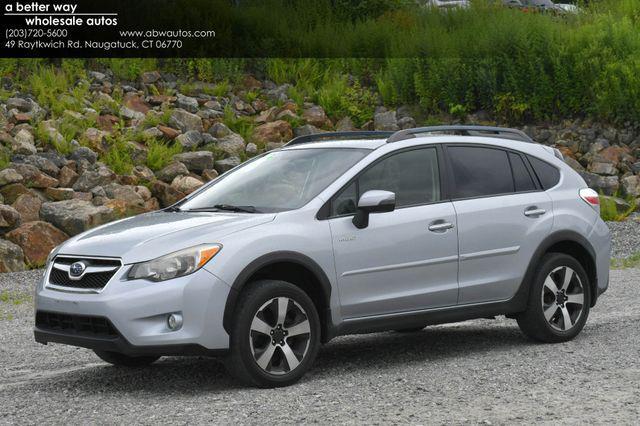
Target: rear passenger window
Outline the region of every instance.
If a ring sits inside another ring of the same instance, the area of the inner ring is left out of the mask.
[[[532,156],[527,156],[544,190],[549,189],[557,185],[560,179],[560,174],[559,170],[555,167],[537,158]]]
[[[514,178],[515,190],[517,192],[523,192],[536,190],[536,186],[532,177],[524,162],[524,161],[520,155],[513,153],[509,153],[509,157]]]
[[[502,150],[482,147],[450,146],[447,150],[451,161],[455,182],[455,198],[466,198],[514,193],[514,183],[507,152]]]

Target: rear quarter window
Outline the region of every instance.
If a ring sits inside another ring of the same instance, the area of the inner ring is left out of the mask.
[[[544,190],[550,189],[558,184],[560,179],[560,171],[554,166],[544,161],[532,156],[527,156]]]

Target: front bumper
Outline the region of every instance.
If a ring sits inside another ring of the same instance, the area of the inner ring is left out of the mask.
[[[229,346],[229,337],[223,326],[223,316],[226,300],[231,287],[204,268],[191,275],[159,283],[142,280],[127,281],[125,276],[129,268],[124,267],[113,277],[100,293],[78,293],[55,290],[44,286],[49,277],[47,272],[36,290],[35,304],[36,312],[44,312],[103,318],[107,320],[117,332],[114,336],[87,335],[70,329],[53,328],[35,325],[34,332],[36,341],[43,343],[55,342],[94,349],[113,351],[131,355],[163,355],[208,354],[226,350]],[[183,326],[174,332],[167,327],[167,315],[179,312],[183,317]]]

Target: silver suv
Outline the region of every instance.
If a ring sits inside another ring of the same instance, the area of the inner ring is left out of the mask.
[[[37,285],[35,339],[41,343],[56,342],[89,348],[108,363],[126,366],[145,366],[166,355],[224,355],[230,372],[244,383],[262,387],[284,386],[296,381],[311,367],[320,345],[339,335],[389,330],[416,331],[428,325],[502,315],[515,319],[525,334],[541,342],[563,342],[575,337],[585,325],[590,309],[609,284],[610,232],[599,216],[599,196],[564,162],[557,150],[537,144],[519,130],[472,126],[444,126],[389,132],[331,133],[297,138],[281,149],[265,153],[228,172],[170,208],[104,225],[72,238],[51,253],[42,282]]]

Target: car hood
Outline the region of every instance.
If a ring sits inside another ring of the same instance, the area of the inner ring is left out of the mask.
[[[75,237],[63,244],[58,253],[66,255],[120,257],[125,265],[149,260],[186,248],[205,243],[216,243],[221,238],[232,233],[272,221],[276,216],[272,214],[252,214],[217,212],[164,212],[160,211],[141,215],[115,222],[90,230]]]

